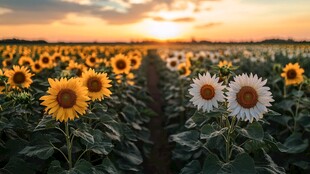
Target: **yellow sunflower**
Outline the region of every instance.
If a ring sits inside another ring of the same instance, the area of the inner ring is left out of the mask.
[[[48,95],[43,96],[39,99],[44,101],[40,105],[46,106],[45,111],[53,116],[57,120],[61,122],[67,122],[68,119],[73,120],[86,112],[88,105],[87,101],[90,99],[87,94],[87,88],[83,86],[81,82],[77,79],[73,78],[68,80],[65,78],[58,80],[49,79],[48,79],[50,86],[47,92]]]
[[[130,56],[130,59],[129,57],[131,64],[131,68],[134,69],[138,69],[140,67],[141,63],[141,58],[137,56]]]
[[[5,59],[13,59],[13,54],[12,53],[8,51],[4,51],[2,54],[2,57]]]
[[[184,77],[185,77],[191,74],[191,70],[190,70],[189,66],[186,65],[186,63],[182,63],[178,65],[178,69],[181,76]]]
[[[219,68],[220,66],[220,68],[225,66],[229,68],[230,67],[232,67],[232,62],[231,61],[223,60],[224,61],[220,61],[218,65]]]
[[[130,61],[127,57],[122,54],[119,54],[117,55],[111,59],[111,65],[113,69],[113,72],[116,74],[120,74],[124,73],[127,74],[129,73],[131,68],[130,67]]]
[[[8,84],[13,88],[29,88],[32,82],[32,81],[31,77],[33,76],[26,67],[22,66],[13,66],[13,69],[5,71],[5,76],[9,77],[8,78]]]
[[[299,67],[301,66],[297,63],[294,64],[290,63],[283,68],[283,73],[281,75],[284,79],[285,77],[285,84],[286,86],[291,85],[295,85],[302,83],[304,79],[303,78],[304,69]]]
[[[46,52],[42,54],[39,59],[40,64],[42,68],[52,68],[53,66],[53,60],[51,56]]]
[[[74,71],[77,76],[80,77],[81,77],[83,72],[88,68],[86,67],[82,64],[79,64],[73,61],[70,61],[68,67],[65,69],[69,70]]]
[[[18,62],[19,65],[22,66],[32,66],[33,62],[32,58],[27,56],[24,56],[20,57],[20,58]]]
[[[97,73],[92,69],[87,70],[89,71],[83,72],[81,80],[84,86],[86,86],[88,90],[88,94],[89,96],[93,101],[97,99],[100,101],[103,99],[104,99],[105,96],[108,97],[112,94],[110,90],[108,88],[112,86],[110,83],[112,81],[108,78],[106,73]]]
[[[13,64],[12,59],[7,59],[3,60],[2,64],[4,68],[8,68],[12,66]]]
[[[0,94],[2,94],[5,89],[5,83],[2,81],[0,81]],[[0,68],[0,76],[4,76],[3,72]]]
[[[55,52],[57,53],[54,53],[52,57],[53,57],[53,60],[56,64],[63,61],[63,55],[62,57],[61,53]]]
[[[39,61],[38,60],[34,62],[33,63],[31,67],[31,70],[36,73],[38,73],[42,71],[42,67]]]
[[[86,57],[86,61],[85,62],[87,66],[91,67],[95,67],[97,65],[98,59],[96,55],[93,55]]]

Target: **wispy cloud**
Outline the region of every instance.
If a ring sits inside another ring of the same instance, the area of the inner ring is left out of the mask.
[[[177,22],[191,22],[195,21],[195,18],[189,17],[185,17],[170,19],[166,19],[162,17],[158,16],[151,18],[155,21],[162,22],[162,21]]]
[[[223,24],[220,22],[211,22],[209,23],[208,23],[200,25],[195,26],[195,28],[200,29],[204,29],[213,27],[218,26]]]

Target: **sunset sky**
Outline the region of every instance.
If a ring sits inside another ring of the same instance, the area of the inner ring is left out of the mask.
[[[0,39],[8,38],[31,39],[44,39],[51,42],[63,41],[72,42],[87,41],[91,42],[95,41],[100,42],[127,41],[140,41],[145,39],[170,40],[175,39],[188,41],[193,37],[197,40],[226,41],[239,41],[260,40],[270,38],[292,38],[298,40],[310,40],[310,0],[0,0]]]

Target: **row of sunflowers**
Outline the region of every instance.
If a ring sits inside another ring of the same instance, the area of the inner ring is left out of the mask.
[[[146,48],[123,46],[83,46],[49,45],[45,46],[27,45],[0,46],[0,129],[0,173],[48,173],[52,174],[67,173],[127,173],[131,172],[142,173],[143,169],[143,159],[147,157],[150,152],[152,143],[149,139],[150,133],[146,125],[155,113],[146,105],[152,101],[146,89],[144,57],[146,56]]]
[[[160,84],[161,91],[164,99],[165,127],[169,134],[169,141],[172,147],[172,170],[182,174],[205,173],[211,174],[222,173],[268,173],[272,174],[281,173],[309,173],[310,169],[309,151],[310,119],[310,45],[248,45],[186,46],[182,45],[170,48],[158,50],[157,69],[162,80]]]

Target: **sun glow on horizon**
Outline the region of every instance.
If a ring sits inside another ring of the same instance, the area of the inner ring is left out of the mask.
[[[182,33],[181,29],[180,28],[177,23],[171,22],[162,22],[152,21],[148,21],[146,25],[145,24],[145,29],[146,35],[154,39],[160,40],[164,41],[162,40],[176,39],[181,37]]]

